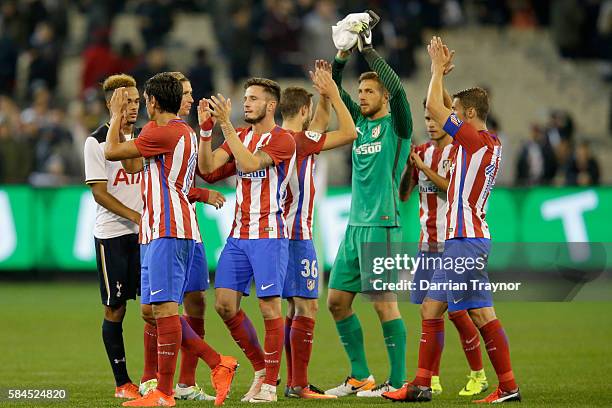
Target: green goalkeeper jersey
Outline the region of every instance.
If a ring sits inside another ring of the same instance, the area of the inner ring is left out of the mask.
[[[356,226],[371,226],[394,227],[400,226],[399,205],[399,188],[401,176],[409,156],[412,131],[412,121],[409,104],[399,78],[391,68],[374,50],[364,50],[364,55],[371,69],[376,72],[390,94],[390,114],[375,120],[371,120],[362,115],[359,106],[341,86],[342,72],[346,61],[335,59],[333,66],[333,77],[340,90],[342,98],[355,123],[358,134],[352,148],[352,195],[349,225]]]

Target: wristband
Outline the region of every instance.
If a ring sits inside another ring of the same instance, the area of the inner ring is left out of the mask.
[[[204,131],[206,130],[200,130],[200,140],[208,142],[211,141],[212,137],[212,130]]]

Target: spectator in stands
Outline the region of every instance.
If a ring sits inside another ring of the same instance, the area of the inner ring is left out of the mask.
[[[0,184],[4,184],[25,183],[32,169],[32,150],[30,145],[26,139],[20,133],[19,111],[17,107],[11,99],[5,96],[0,96]]]
[[[118,59],[111,47],[110,40],[110,32],[108,28],[103,28],[93,33],[91,42],[84,51],[82,55],[83,66],[82,79],[82,92],[93,87],[98,87],[101,80],[114,73],[118,72]]]
[[[551,29],[552,37],[556,44],[562,57],[567,58],[576,58],[582,56],[582,30],[586,16],[583,8],[578,0],[557,0],[551,3]]]
[[[54,91],[57,85],[58,73],[58,67],[61,54],[59,44],[56,42],[54,30],[50,24],[46,22],[40,22],[36,27],[30,42],[31,47],[29,51],[30,58],[28,84],[32,84],[33,82],[38,80],[43,81],[49,90]]]
[[[555,175],[557,165],[554,151],[548,142],[543,128],[536,124],[532,124],[530,138],[523,144],[517,157],[516,170],[516,179],[515,184],[518,186],[528,186],[551,183]]]
[[[588,141],[582,139],[578,144],[574,153],[570,159],[566,171],[566,185],[573,186],[590,186],[599,185],[600,179],[600,170],[598,162],[591,152],[590,146]]]
[[[300,53],[299,41],[301,30],[301,23],[295,14],[295,8],[294,3],[290,0],[270,0],[266,2],[265,15],[261,23],[260,37],[264,47],[265,56],[267,65],[273,79],[295,77],[303,77],[302,65],[304,61]]]
[[[6,31],[2,25],[0,25],[0,94],[5,94],[12,95],[14,91],[17,65],[18,51],[17,45],[13,38]]]
[[[317,0],[312,11],[305,15],[303,22],[303,27],[301,41],[301,48],[303,55],[303,59],[307,68],[316,59],[323,59],[331,62],[335,56],[336,50],[330,38],[331,26],[336,24],[341,18],[337,12],[334,0]]]
[[[195,63],[189,68],[187,76],[192,86],[193,97],[194,101],[198,101],[205,97],[209,99],[215,89],[213,81],[214,79],[214,71],[208,59],[208,52],[202,48],[195,51]],[[190,116],[191,120],[195,122],[197,119],[197,109],[192,109]]]
[[[166,54],[164,48],[158,47],[148,51],[143,62],[134,69],[131,74],[137,82],[140,93],[144,88],[145,82],[154,75],[160,72],[168,71],[170,70],[167,64]],[[144,107],[144,104],[140,105]]]
[[[119,50],[117,56],[117,67],[115,72],[121,73],[132,72],[139,64],[141,59],[134,49],[133,45],[129,42],[125,41],[119,45]]]
[[[225,50],[230,67],[230,76],[233,86],[232,94],[236,93],[238,88],[242,86],[242,80],[251,76],[250,71],[250,67],[255,40],[252,29],[252,10],[247,7],[241,7],[237,6],[231,11],[230,17],[229,30],[226,31],[225,42]]]
[[[173,6],[171,0],[140,0],[136,8],[136,15],[140,17],[140,27],[141,33],[146,45],[146,48],[149,49],[163,45],[163,40],[173,27],[173,12],[176,11]]]
[[[574,122],[571,116],[568,112],[560,110],[554,110],[550,112],[548,128],[546,133],[549,143],[556,148],[559,144],[561,140],[565,140],[571,143],[573,141],[574,133]]]

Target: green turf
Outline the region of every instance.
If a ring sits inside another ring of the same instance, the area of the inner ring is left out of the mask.
[[[0,287],[0,388],[59,388],[68,390],[69,398],[67,402],[44,403],[37,401],[15,403],[0,400],[0,408],[7,406],[27,407],[31,406],[118,407],[121,402],[111,397],[114,386],[100,335],[102,310],[99,299],[97,283],[40,283],[30,284],[1,282]],[[514,371],[520,384],[526,406],[612,406],[612,395],[609,377],[612,367],[612,303],[508,303],[496,305],[509,337]],[[316,329],[314,350],[310,370],[310,381],[324,389],[336,385],[347,376],[348,363],[337,337],[334,325],[322,301]],[[463,386],[468,369],[453,326],[447,321],[446,347],[442,358],[441,375],[444,393],[432,402],[432,406],[465,406],[469,403],[455,394]],[[251,381],[252,369],[211,307],[206,322],[206,339],[222,353],[236,355],[241,363],[227,407],[236,405]],[[378,381],[386,378],[388,366],[381,330],[370,304],[359,300],[354,304],[364,328],[369,366]],[[124,327],[129,371],[134,381],[138,381],[142,368],[142,323],[139,316],[137,303],[131,301]],[[401,308],[408,328],[407,374],[412,378],[416,365],[418,341],[420,333],[418,310],[414,305],[402,304]],[[390,404],[384,400],[348,398],[333,402],[285,400],[281,397],[279,403],[285,406],[300,406],[304,404],[320,404],[328,406],[365,406],[373,404]],[[256,312],[254,298],[244,300],[244,306],[261,334],[262,323]],[[207,367],[201,363],[198,368],[198,381],[210,391]],[[491,382],[495,383],[494,373],[485,355],[486,370]],[[178,402],[178,406],[213,405],[205,402]],[[208,300],[212,306],[212,292]]]

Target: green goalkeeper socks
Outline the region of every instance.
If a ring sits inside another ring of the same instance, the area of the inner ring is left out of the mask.
[[[360,380],[368,377],[370,374],[366,359],[364,346],[363,333],[359,320],[355,314],[343,320],[336,322],[336,326],[342,343],[349,357],[351,364],[351,376]],[[405,343],[405,330],[404,332],[404,345]]]
[[[388,321],[382,323],[383,333],[390,363],[390,372],[389,381],[392,386],[396,388],[401,388],[406,377],[406,343],[407,333],[405,325],[401,318]]]

